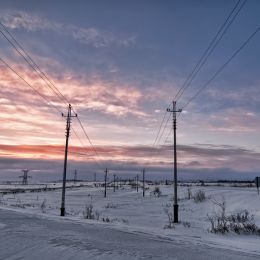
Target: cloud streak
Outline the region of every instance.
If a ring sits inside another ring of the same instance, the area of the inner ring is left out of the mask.
[[[206,144],[207,145],[179,145],[178,147],[179,169],[204,169],[227,168],[232,169],[235,171],[256,171],[259,167],[259,159],[260,153],[255,151],[239,147],[223,145],[219,146]],[[160,151],[156,148],[148,146],[96,146],[96,150],[101,157],[97,158],[93,150],[90,146],[85,147],[85,148],[77,146],[69,146],[70,158],[75,161],[93,162],[94,159],[101,160],[106,163],[120,164],[122,165],[126,164],[131,168],[131,164],[142,167],[157,168],[155,167],[170,168],[172,165],[172,146],[161,146]],[[12,157],[32,159],[63,159],[64,145],[0,145],[0,151],[1,157]]]
[[[90,45],[97,48],[103,48],[111,46],[122,47],[127,47],[135,44],[136,40],[136,35],[126,36],[118,36],[111,32],[103,31],[93,27],[87,28],[78,27],[73,25],[67,25],[62,23],[54,22],[26,12],[20,11],[8,13],[2,13],[1,15],[3,23],[10,29],[24,29],[30,32],[41,31],[51,31],[59,34],[65,36],[71,37],[75,40],[83,44]]]

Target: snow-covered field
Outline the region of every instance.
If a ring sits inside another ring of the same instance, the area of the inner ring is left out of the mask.
[[[203,190],[208,198],[203,202],[195,203],[193,199],[188,199],[188,187],[184,186],[179,186],[179,217],[180,223],[171,228],[167,227],[169,223],[166,211],[172,212],[173,194],[173,186],[160,185],[161,196],[157,197],[153,193],[155,186],[151,185],[147,191],[145,197],[142,196],[142,189],[138,193],[128,185],[113,192],[113,188],[109,188],[107,194],[107,198],[104,198],[104,191],[102,187],[95,187],[90,182],[87,186],[68,189],[66,193],[66,217],[76,222],[96,223],[94,224],[108,226],[114,229],[122,230],[133,233],[144,233],[149,235],[187,243],[213,246],[214,247],[230,249],[256,254],[260,256],[260,236],[230,233],[224,235],[209,233],[210,223],[207,217],[214,215],[214,212],[219,212],[220,208],[216,203],[225,200],[226,204],[226,214],[236,213],[245,210],[254,216],[255,223],[260,227],[260,198],[255,188],[243,187],[211,186],[192,186],[190,191],[194,194],[199,190]],[[58,217],[60,213],[61,193],[61,189],[41,192],[31,192],[27,191],[23,193],[11,194],[0,194],[0,207],[25,212],[36,214],[49,218]],[[96,219],[92,220],[83,218],[86,205],[92,205],[94,214]]]

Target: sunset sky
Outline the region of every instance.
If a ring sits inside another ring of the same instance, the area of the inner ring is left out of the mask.
[[[98,154],[94,153],[77,120],[73,117],[72,126],[77,135],[72,131],[70,141],[69,168],[69,179],[76,167],[81,178],[90,178],[95,171],[103,176],[104,166],[118,174],[139,173],[143,167],[147,167],[147,174],[162,176],[172,176],[172,135],[168,135],[171,125],[171,119],[158,144],[154,145],[155,138],[166,109],[238,0],[193,1],[185,0],[161,1],[157,0],[125,1],[114,0],[82,1],[64,1],[0,0],[0,20],[71,104],[77,113]],[[225,68],[184,110],[178,121],[178,162],[180,178],[209,178],[219,179],[238,178],[251,179],[260,173],[260,33],[259,31],[247,45]],[[54,179],[61,179],[64,155],[65,133],[65,120],[58,111],[49,105],[16,75],[0,61],[0,107],[1,113],[0,136],[0,178],[6,179],[10,176],[19,176],[21,169],[30,168],[32,175],[49,176]],[[260,2],[256,0],[248,0],[207,61],[192,83],[177,103],[180,109],[202,87],[260,25]],[[61,111],[66,112],[67,108],[13,48],[7,40],[0,33],[0,58],[6,62],[42,95]]]

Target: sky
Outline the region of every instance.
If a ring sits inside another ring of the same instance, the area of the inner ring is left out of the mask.
[[[141,168],[145,168],[149,177],[172,178],[173,166],[173,143],[170,114],[165,112],[215,35],[236,4],[242,8],[188,88],[177,101],[177,108],[184,108],[177,120],[178,170],[180,179],[251,179],[260,174],[260,76],[259,71],[260,67],[259,30],[250,41],[201,93],[185,106],[197,92],[219,69],[260,25],[260,2],[256,0],[222,0],[185,0],[161,1],[157,0],[125,1],[114,0],[80,1],[62,1],[0,0],[0,21],[20,44],[76,111],[95,149],[89,143],[76,118],[72,118],[72,128],[69,143],[68,178],[72,177],[76,168],[80,179],[91,179],[95,171],[102,179],[105,167],[112,173],[124,175],[141,173]],[[66,119],[60,115],[67,112],[67,105],[51,91],[43,80],[23,59],[0,33],[0,57],[31,85],[29,86],[0,60],[0,178],[7,180],[11,178],[17,179],[23,168],[31,169],[31,175],[40,178],[61,179],[63,170]],[[164,115],[166,126],[162,126],[159,139],[155,142]]]

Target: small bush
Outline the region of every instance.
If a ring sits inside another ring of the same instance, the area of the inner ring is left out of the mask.
[[[173,213],[171,209],[169,211],[169,208],[164,208],[164,211],[168,218],[168,224],[164,226],[164,229],[170,229],[175,228],[174,224]]]
[[[192,199],[193,195],[192,197],[192,192],[191,187],[188,187],[187,190],[187,194],[186,198],[189,200]]]
[[[46,199],[44,199],[40,206],[42,213],[46,213],[46,201],[47,203]]]
[[[157,186],[156,186],[153,191],[154,196],[159,197],[160,197],[162,193],[161,192],[160,188]]]
[[[192,227],[191,226],[190,222],[184,221],[182,222],[181,222],[184,227],[188,228]]]
[[[105,208],[113,208],[113,209],[117,208],[117,205],[116,205],[112,203],[107,203],[105,206]]]
[[[220,207],[220,211],[212,216],[208,216],[208,220],[210,221],[211,225],[211,227],[209,231],[213,233],[219,233],[224,234],[230,232],[234,232],[237,234],[253,234],[260,235],[260,228],[255,224],[254,220],[253,215],[250,215],[248,211],[244,210],[235,214],[233,214],[226,216],[226,203],[224,197],[223,197],[221,202],[220,202],[213,200],[212,202],[216,205]]]
[[[108,223],[112,221],[107,217],[102,217],[102,219],[100,219],[104,222],[107,222]]]
[[[101,221],[108,223],[119,223],[128,224],[128,220],[124,219],[116,218],[103,217],[102,216]]]
[[[85,205],[85,209],[83,211],[83,218],[86,219],[99,220],[100,216],[100,213],[97,211],[94,212],[92,203],[88,204]]]
[[[204,202],[206,199],[206,195],[204,191],[202,190],[198,190],[194,195],[193,197],[194,201],[194,202],[199,203]]]
[[[228,216],[224,216],[216,214],[214,216],[208,217],[208,219],[211,223],[211,227],[210,232],[215,233],[220,233],[224,234],[230,232],[234,232],[237,234],[253,234],[260,235],[260,228],[255,224],[253,216],[254,215],[250,215],[248,211],[244,209],[244,211],[234,214],[232,214]]]

